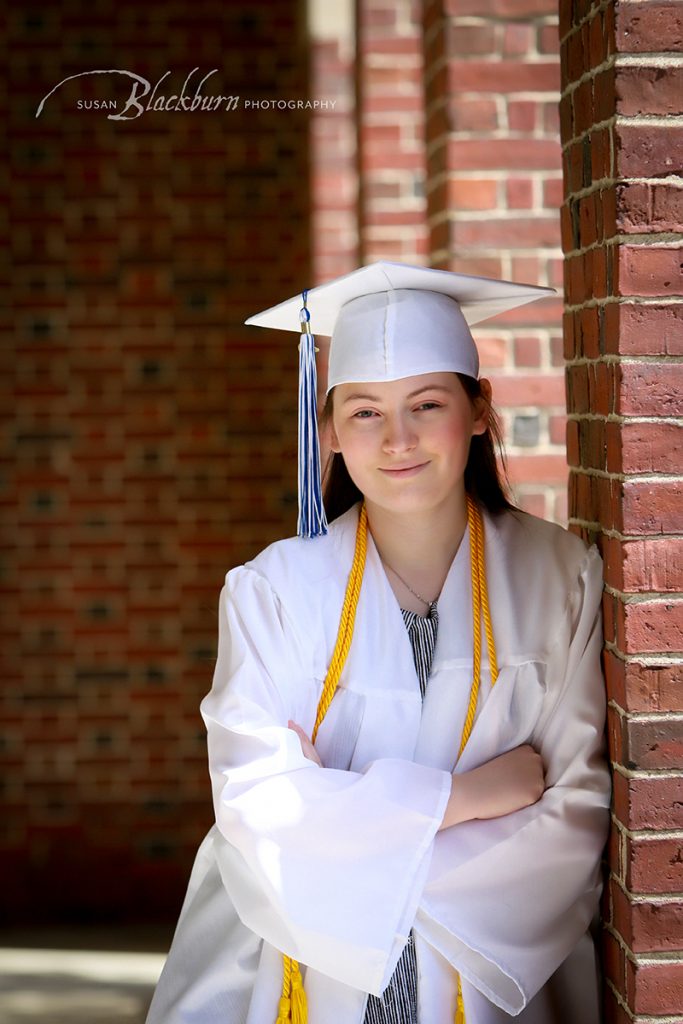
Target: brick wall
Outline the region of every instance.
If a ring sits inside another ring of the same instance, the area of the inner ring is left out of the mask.
[[[598,542],[605,560],[605,663],[608,689],[610,754],[614,767],[613,823],[609,851],[609,880],[604,901],[607,1022],[680,1021],[683,1004],[683,696],[680,685],[683,606],[681,599],[681,365],[683,346],[683,306],[681,302],[683,159],[681,56],[683,49],[683,5],[677,3],[574,4],[563,0],[560,7],[563,92],[561,106],[565,186],[563,218],[567,302],[564,327],[568,388],[568,452],[571,465],[570,512],[573,529]]]
[[[359,233],[362,264],[385,259],[421,265],[428,263],[425,185],[424,97],[421,8],[420,0],[357,0],[358,165],[360,174]]]
[[[559,78],[557,8],[552,0],[425,0],[424,19],[429,257],[432,266],[544,285],[562,286],[559,214],[562,192],[558,113]],[[562,364],[560,296],[509,314],[475,330],[482,361],[482,372],[492,379],[495,401],[503,415],[511,481],[519,504],[536,514],[561,521],[566,519],[565,403]]]
[[[312,278],[308,284],[315,285],[352,271],[360,265],[358,233],[358,198],[359,176],[357,163],[355,65],[356,48],[355,13],[352,0],[338,0],[333,4],[309,4],[310,60],[310,91],[312,96],[323,98],[328,105],[312,113],[309,134]]]
[[[296,530],[296,352],[285,338],[241,326],[245,316],[292,293],[310,276],[307,113],[239,108],[230,112],[148,112],[133,121],[112,121],[101,111],[76,109],[78,98],[117,100],[121,111],[131,84],[110,75],[66,83],[34,117],[40,100],[65,77],[94,68],[124,68],[155,81],[171,70],[158,95],[176,93],[193,67],[217,70],[202,92],[256,99],[309,98],[305,26],[290,0],[256,0],[248,5],[172,2],[149,7],[70,0],[58,5],[16,5],[5,13],[9,90],[5,101],[9,151],[9,226],[4,235],[12,271],[11,324],[4,322],[0,351],[2,668],[0,707],[0,867],[4,880],[3,911],[22,920],[175,915],[197,844],[212,816],[199,700],[209,687],[216,645],[217,600],[224,572],[276,537]]]

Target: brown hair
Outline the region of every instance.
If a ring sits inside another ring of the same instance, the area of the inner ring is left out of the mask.
[[[508,497],[508,485],[500,426],[494,411],[490,408],[489,424],[485,433],[472,437],[464,478],[466,492],[485,507],[488,512],[495,515],[514,507]],[[331,452],[323,474],[323,497],[327,517],[330,522],[344,513],[364,496],[349,476],[342,454]],[[471,402],[484,398],[479,381],[461,373],[456,374]],[[329,425],[332,421],[334,388],[325,402],[320,422],[323,428]],[[501,464],[497,461],[496,448],[500,451]]]

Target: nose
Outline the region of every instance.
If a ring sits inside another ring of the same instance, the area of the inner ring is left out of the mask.
[[[413,427],[405,417],[400,415],[387,417],[383,446],[386,453],[394,453],[410,451],[416,446],[417,438]]]

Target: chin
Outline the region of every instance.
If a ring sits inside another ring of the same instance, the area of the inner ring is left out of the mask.
[[[447,496],[430,493],[411,491],[407,488],[402,493],[388,494],[376,494],[366,493],[366,500],[371,503],[389,512],[401,514],[423,514],[432,512],[439,507],[444,504]]]

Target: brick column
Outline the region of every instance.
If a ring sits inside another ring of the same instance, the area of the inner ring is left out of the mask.
[[[359,265],[357,209],[358,195],[358,174],[356,152],[355,64],[356,49],[354,7],[353,0],[338,0],[333,4],[308,3],[310,50],[310,97],[322,105],[313,111],[310,122],[310,182],[312,269],[311,285],[319,284],[351,271]]]
[[[566,275],[565,352],[567,360],[571,521],[573,528],[599,543],[605,562],[605,660],[610,712],[609,739],[614,772],[613,825],[609,850],[609,880],[604,900],[607,1021],[680,1021],[683,1001],[683,691],[680,686],[683,607],[680,596],[681,530],[681,363],[675,358],[683,352],[683,305],[681,301],[683,149],[681,66],[683,5],[652,2],[582,4],[561,0],[560,22],[563,89],[561,107],[565,181],[563,224]]]
[[[415,0],[357,0],[357,23],[358,163],[360,178],[359,230],[362,264],[384,258],[417,264],[426,263],[427,247],[424,189],[425,166],[421,5]]]
[[[505,277],[534,284],[557,286],[562,282],[559,211],[562,195],[558,117],[559,71],[556,3],[552,0],[425,0],[424,19],[429,257],[432,266],[475,274]],[[495,402],[503,415],[511,478],[518,503],[534,513],[564,521],[566,516],[566,480],[564,402],[561,337],[561,299],[527,307],[475,329],[482,359],[482,372],[493,380]]]

